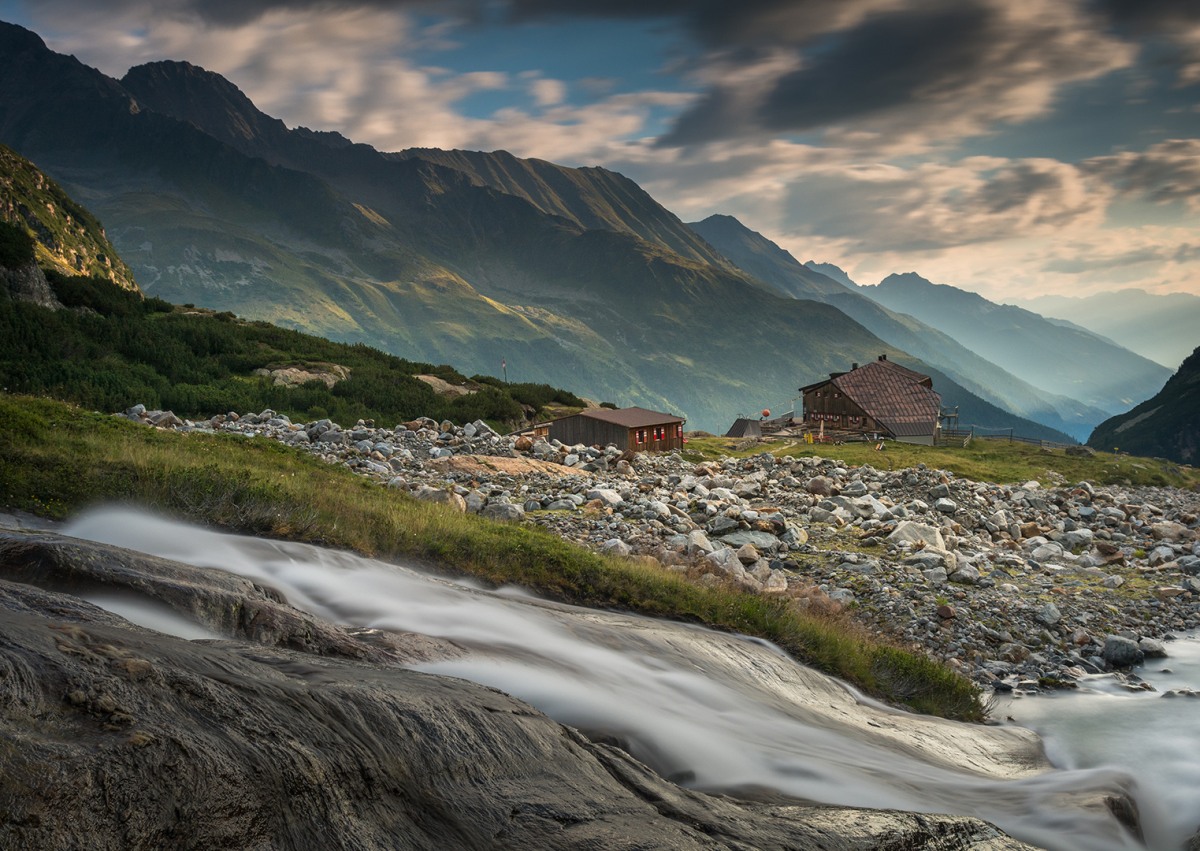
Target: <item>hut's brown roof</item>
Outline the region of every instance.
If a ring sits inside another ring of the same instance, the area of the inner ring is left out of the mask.
[[[599,408],[583,410],[579,415],[630,428],[636,428],[666,424],[684,423],[683,418],[669,414],[637,407],[618,409]]]
[[[938,421],[941,401],[940,395],[924,384],[928,377],[887,360],[877,360],[831,379],[830,383],[852,400],[867,414],[898,437],[931,434]]]

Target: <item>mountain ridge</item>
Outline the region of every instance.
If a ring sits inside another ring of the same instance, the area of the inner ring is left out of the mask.
[[[164,87],[161,80],[137,94],[72,60],[70,79],[57,81],[79,101],[98,91],[98,102],[65,117],[44,83],[62,61],[43,48],[20,59],[25,77],[0,100],[0,135],[63,182],[105,218],[114,241],[148,292],[179,302],[193,302],[352,342],[363,341],[413,360],[457,363],[470,371],[496,375],[501,359],[524,380],[573,386],[590,396],[684,413],[693,425],[721,431],[738,413],[795,396],[795,388],[856,360],[905,355],[832,306],[775,296],[760,282],[729,265],[686,258],[662,243],[652,228],[589,229],[461,170],[432,160],[383,154],[335,135],[284,127],[277,120],[243,115],[253,105],[220,83],[209,110],[197,110],[191,122],[155,110],[152,101],[172,99],[174,112],[186,112],[179,97],[203,97],[208,72],[181,65],[159,65],[155,73],[185,75],[189,86]],[[653,201],[654,225],[680,222]],[[223,123],[222,139],[200,129],[195,122]],[[0,71],[15,58],[0,51]],[[79,133],[47,133],[71,124]]]
[[[1157,394],[1127,412],[1101,423],[1088,440],[1089,446],[1106,451],[1121,451],[1149,457],[1160,457],[1192,465],[1200,463],[1200,347],[1197,347],[1185,360]]]

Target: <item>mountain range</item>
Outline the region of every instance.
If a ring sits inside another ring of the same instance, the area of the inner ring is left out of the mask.
[[[700,225],[688,227],[628,178],[602,168],[571,168],[505,154],[418,149],[386,154],[333,133],[293,128],[263,113],[228,79],[184,62],[159,62],[132,68],[120,82],[48,48],[35,33],[0,23],[0,140],[35,162],[103,220],[114,244],[147,294],[267,320],[343,341],[364,342],[413,360],[452,363],[464,371],[498,375],[504,362],[510,379],[563,385],[599,399],[671,410],[688,416],[690,427],[722,432],[738,413],[791,404],[797,387],[882,354],[933,376],[947,406],[959,406],[963,421],[1056,440],[1085,435],[1114,405],[1084,404],[1008,374],[964,344],[950,349],[953,335],[876,306],[844,284],[816,273],[790,290]],[[1149,379],[1140,399],[1162,384]]]
[[[1019,306],[1043,315],[1052,321],[1068,322],[1104,336],[1129,349],[1170,368],[1176,368],[1200,342],[1200,296],[1183,293],[1155,294],[1139,289],[1125,289],[1082,297],[1054,296],[1049,295],[1018,302]]]
[[[1123,412],[1146,396],[1147,391],[1156,392],[1170,375],[1170,370],[1077,326],[1052,322],[1035,313],[1016,306],[996,304],[977,294],[951,286],[934,284],[915,273],[890,275],[877,285],[859,290],[892,310],[908,314],[942,330],[988,360],[1015,374],[1027,376],[1029,381],[1047,392],[1071,397],[1110,413]]]

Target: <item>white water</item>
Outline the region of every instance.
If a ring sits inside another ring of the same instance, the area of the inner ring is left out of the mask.
[[[463,658],[423,665],[423,670],[465,678],[499,688],[532,704],[558,720],[592,733],[616,736],[641,760],[685,785],[706,789],[771,788],[800,798],[837,804],[980,816],[1031,844],[1062,851],[1116,851],[1139,846],[1114,830],[1111,818],[1077,807],[1078,793],[1110,791],[1126,783],[1134,762],[1078,761],[1074,767],[1019,780],[998,781],[970,771],[969,753],[958,767],[938,758],[936,745],[899,744],[886,728],[941,723],[843,706],[845,691],[818,683],[770,645],[686,626],[544,603],[517,591],[490,592],[406,568],[318,548],[215,533],[128,510],[102,510],[70,523],[65,533],[246,576],[280,589],[292,604],[343,624],[416,632],[450,640],[469,651]],[[944,725],[928,727],[928,740],[961,738],[967,741],[1008,732]],[[155,629],[174,632],[169,622],[146,623],[126,602],[121,615]]]
[[[1036,730],[1044,737],[1048,754],[1056,765],[1079,769],[1123,765],[1135,777],[1135,791],[1149,848],[1176,851],[1200,828],[1200,697],[1164,696],[1168,691],[1186,689],[1200,692],[1200,636],[1194,634],[1166,644],[1169,659],[1151,659],[1137,674],[1156,688],[1155,692],[1129,691],[1111,676],[1095,676],[1082,681],[1080,691],[1030,698],[1009,697],[996,704],[997,717],[1011,716],[1017,723]]]

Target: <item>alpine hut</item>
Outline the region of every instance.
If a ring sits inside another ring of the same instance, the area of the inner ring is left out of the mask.
[[[549,437],[568,445],[580,444],[602,446],[612,444],[622,450],[643,451],[671,451],[683,448],[683,418],[638,407],[620,409],[600,408],[587,409],[577,414],[555,420],[550,423]]]
[[[877,360],[861,366],[853,364],[850,371],[831,374],[829,379],[799,388],[803,398],[804,425],[807,429],[888,437],[902,442],[932,445],[939,426],[941,397],[932,387],[932,378],[888,360],[886,355],[880,355]]]

